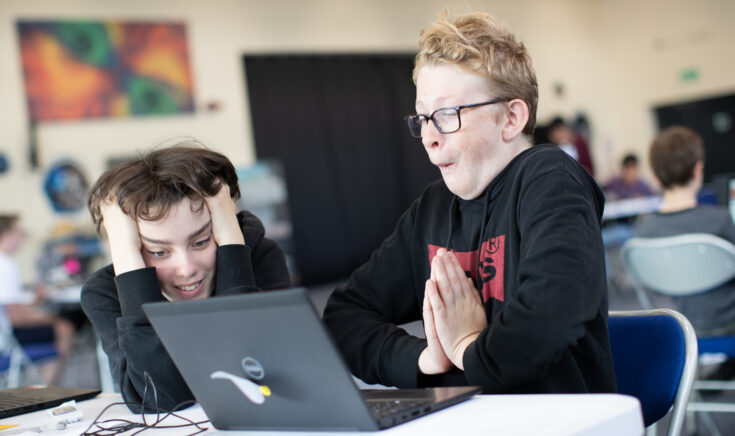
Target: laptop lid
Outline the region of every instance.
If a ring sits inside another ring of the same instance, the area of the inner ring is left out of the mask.
[[[377,430],[377,425],[303,289],[295,289],[182,302],[145,304],[143,309],[171,357],[213,425],[219,429],[312,429]],[[248,397],[237,383],[256,388],[255,395],[265,392],[262,404],[257,404],[258,398]]]
[[[143,305],[143,309],[172,359],[213,425],[218,429],[239,430],[353,430],[372,431],[416,417],[419,413],[410,412],[402,419],[378,422],[354,382],[341,356],[303,288],[214,298],[196,301],[149,303]],[[420,412],[427,413],[468,398],[480,390],[466,387],[443,390],[437,396],[430,390],[423,393],[436,399],[437,406],[422,406]],[[393,390],[379,396],[384,397],[392,392],[405,397],[409,392]]]

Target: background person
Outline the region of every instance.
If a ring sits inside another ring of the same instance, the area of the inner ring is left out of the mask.
[[[645,182],[640,177],[639,165],[637,157],[633,154],[626,154],[621,161],[620,175],[614,177],[601,187],[608,200],[635,198],[655,195],[655,191]]]
[[[710,233],[735,244],[735,225],[727,208],[715,205],[697,205],[697,195],[702,186],[705,152],[702,138],[691,129],[675,125],[660,132],[652,142],[649,153],[651,167],[663,190],[663,198],[658,212],[641,217],[636,226],[637,237],[663,237],[689,233]],[[700,337],[732,335],[735,331],[735,279],[712,290],[691,296],[671,298],[675,308],[687,317]],[[708,378],[717,379],[727,379],[735,377],[735,359],[729,358],[718,367]]]
[[[677,126],[667,128],[658,134],[650,146],[650,165],[663,190],[663,198],[658,212],[640,217],[636,226],[636,235],[642,237],[663,237],[689,233],[709,233],[735,243],[735,225],[727,208],[721,206],[697,204],[697,194],[703,184],[704,154],[704,146],[701,137],[689,128]],[[716,336],[735,333],[735,283],[730,282],[715,290],[691,296],[674,298],[675,305],[691,322],[699,336]]]
[[[12,256],[21,246],[25,237],[18,215],[0,215],[0,304],[3,308],[13,329],[13,333],[20,344],[53,342],[59,357],[43,365],[41,369],[45,383],[51,385],[58,384],[75,337],[75,329],[73,324],[69,321],[40,308],[37,303],[29,293],[23,291],[19,266]]]
[[[259,219],[245,211],[237,212],[235,201],[240,195],[235,169],[225,156],[188,140],[169,148],[158,149],[123,163],[103,174],[91,189],[88,206],[95,224],[105,227],[113,263],[94,273],[85,284],[82,291],[82,306],[98,334],[110,361],[110,369],[123,397],[133,412],[141,409],[134,404],[144,403],[148,410],[169,410],[193,396],[140,307],[146,302],[190,300],[289,287],[290,281],[283,252],[275,242],[264,237],[264,229]],[[156,404],[150,384],[145,399],[146,373],[150,375],[157,394]]]
[[[590,175],[594,176],[594,168],[589,150],[589,146],[586,141],[582,136],[575,134],[573,130],[569,127],[561,117],[556,117],[551,122],[547,128],[547,134],[550,142],[559,147],[581,164],[589,173]]]

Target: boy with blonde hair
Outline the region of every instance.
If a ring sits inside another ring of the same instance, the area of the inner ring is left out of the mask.
[[[443,180],[432,183],[400,219],[393,233],[329,300],[324,317],[354,374],[368,382],[407,388],[420,386],[479,385],[487,393],[614,392],[616,387],[607,329],[607,300],[603,248],[600,233],[604,197],[588,173],[560,149],[550,146],[531,147],[538,96],[535,74],[526,47],[488,15],[475,12],[450,21],[446,13],[421,33],[414,75],[417,113],[406,117],[410,133],[421,140],[431,162],[440,169]],[[426,339],[412,336],[396,325],[423,319]]]

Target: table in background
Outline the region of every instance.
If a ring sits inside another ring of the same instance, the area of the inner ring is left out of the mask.
[[[625,218],[629,218],[648,213],[657,211],[660,205],[662,198],[661,196],[649,196],[626,199],[614,200],[606,201],[605,204],[602,217],[603,221],[607,221]]]
[[[468,435],[477,434],[498,436],[507,435],[519,436],[528,435],[538,436],[542,435],[611,436],[642,435],[644,431],[639,401],[632,397],[615,394],[572,394],[568,395],[479,395],[462,403],[378,433],[381,436],[404,435]],[[106,393],[96,398],[78,403],[84,414],[83,421],[70,426],[64,431],[48,432],[54,435],[77,435],[86,429],[104,407],[121,399],[120,395]],[[39,426],[49,418],[45,410],[0,420],[0,424],[20,424],[12,429],[0,431],[0,436],[23,435],[23,429]],[[219,432],[207,423],[209,430],[205,434],[265,434],[270,435],[283,434],[305,436],[318,434],[332,436],[365,434],[356,432],[341,433],[335,432],[318,433],[314,432]],[[114,418],[140,421],[140,415],[133,415],[123,406],[113,406],[103,415],[102,420]],[[195,421],[207,419],[203,411],[198,405],[177,413]],[[190,434],[194,432],[193,427],[150,431],[152,435]],[[172,418],[168,423],[181,423],[182,421]],[[148,415],[150,423],[155,415]],[[25,433],[33,436],[39,433]]]

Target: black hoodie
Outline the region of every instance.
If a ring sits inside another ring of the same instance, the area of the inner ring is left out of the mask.
[[[392,235],[373,253],[369,261],[354,272],[347,285],[336,290],[329,299],[324,318],[354,374],[367,382],[407,388],[420,386],[479,385],[485,393],[616,392],[616,385],[607,329],[607,294],[603,248],[600,233],[604,197],[594,181],[580,165],[555,146],[537,146],[520,153],[491,183],[479,198],[467,201],[455,197],[441,180],[430,184],[399,221]],[[422,319],[425,281],[430,277],[430,261],[440,246],[453,251],[469,276],[473,278],[483,298],[488,324],[474,343],[468,347],[463,357],[464,373],[456,368],[446,374],[427,376],[418,372],[418,359],[427,341],[411,336],[395,325]]]
[[[165,301],[153,267],[131,271],[115,276],[113,265],[108,265],[93,274],[83,286],[81,297],[83,310],[91,321],[109,359],[110,369],[124,399],[132,411],[140,413],[140,408],[132,405],[142,403],[146,387],[145,372],[150,375],[157,393],[157,405],[160,410],[169,410],[183,401],[194,399],[193,395],[165,350],[141,308],[143,303],[159,301]],[[237,217],[247,245],[226,245],[217,247],[216,280],[213,296],[227,295],[290,287],[290,281],[283,252],[275,242],[264,237],[264,227],[258,218],[248,212],[240,212]],[[150,382],[145,399],[147,410],[151,412],[157,411]],[[238,332],[221,332],[225,337]]]

